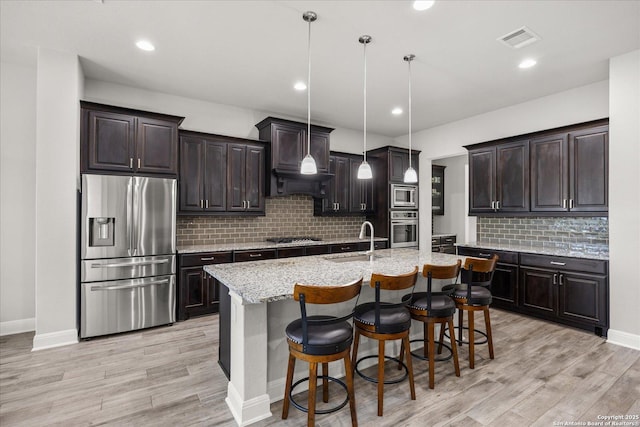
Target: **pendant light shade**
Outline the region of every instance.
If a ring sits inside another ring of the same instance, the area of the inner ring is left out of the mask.
[[[406,183],[418,183],[418,178],[416,170],[412,166],[412,121],[412,108],[411,85],[411,61],[416,57],[412,53],[403,57],[403,59],[408,63],[409,79],[409,102],[408,106],[409,110],[409,167],[405,172],[403,181]]]
[[[359,42],[363,44],[364,48],[364,91],[363,89],[364,97],[364,105],[363,112],[364,110],[363,141],[363,161],[358,168],[357,179],[372,179],[372,170],[366,159],[366,154],[367,148],[366,144],[367,136],[367,79],[366,56],[366,45],[372,41],[372,36],[364,35],[359,38]]]
[[[308,96],[307,103],[308,116],[307,137],[307,153],[301,163],[300,173],[304,175],[312,175],[317,174],[317,168],[315,160],[311,155],[310,143],[311,141],[311,133],[310,129],[311,123],[310,115],[311,109],[311,23],[317,19],[317,13],[310,11],[308,11],[303,14],[303,18],[308,24],[308,69],[307,92]]]

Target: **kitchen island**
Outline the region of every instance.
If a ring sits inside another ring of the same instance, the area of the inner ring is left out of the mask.
[[[369,261],[358,252],[261,261],[237,264],[220,264],[204,266],[204,270],[229,289],[230,303],[229,325],[225,325],[221,315],[220,328],[230,328],[231,369],[226,401],[238,424],[247,425],[271,416],[270,403],[283,398],[288,355],[288,347],[284,333],[287,323],[300,316],[299,305],[292,298],[295,283],[330,285],[345,284],[362,277],[365,284],[360,297],[360,302],[373,300],[373,294],[368,282],[373,272],[392,275],[410,272],[416,265],[420,268],[425,264],[451,264],[462,258],[457,256],[410,249],[388,249],[375,251],[373,260]],[[359,355],[375,354],[377,347],[375,343],[364,341]],[[343,368],[335,364],[330,369],[330,375],[337,377],[344,375]],[[388,355],[398,355],[399,345],[388,345]],[[420,277],[416,290],[427,289],[424,280]],[[421,337],[421,328],[417,328],[414,338]],[[304,377],[304,369],[299,369],[297,378]]]

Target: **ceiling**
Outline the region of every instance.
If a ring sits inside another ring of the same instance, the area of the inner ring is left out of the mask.
[[[0,53],[3,61],[35,64],[37,46],[79,54],[86,77],[167,93],[307,120],[307,95],[292,88],[295,81],[307,79],[307,25],[301,15],[310,9],[319,15],[311,27],[311,115],[313,123],[357,129],[363,128],[363,48],[357,39],[365,33],[374,39],[367,47],[367,131],[394,138],[408,132],[408,68],[403,56],[411,53],[417,55],[412,64],[412,119],[414,132],[608,78],[608,58],[640,48],[640,1],[549,1],[437,1],[431,9],[417,13],[408,1],[122,1],[107,0],[29,1],[1,0],[0,5]],[[542,40],[519,49],[510,48],[495,39],[523,26],[532,29]],[[142,37],[155,43],[155,52],[142,52],[133,44]],[[524,70],[516,67],[525,56],[537,59],[537,66]],[[406,113],[396,117],[389,113],[395,106],[403,107]]]

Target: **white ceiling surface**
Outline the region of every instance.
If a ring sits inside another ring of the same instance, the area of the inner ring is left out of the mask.
[[[366,33],[374,38],[367,48],[368,92],[368,131],[393,138],[408,133],[408,116],[391,116],[392,106],[408,107],[408,71],[403,56],[413,52],[413,131],[417,131],[608,78],[608,58],[640,48],[640,0],[606,1],[437,1],[429,11],[416,12],[409,1],[118,1],[110,0],[34,1],[0,0],[2,60],[35,63],[37,46],[79,54],[86,77],[160,92],[306,119],[306,93],[293,90],[294,81],[307,79],[307,23],[301,18],[304,11],[313,10],[319,17],[312,25],[312,73],[311,82],[312,122],[362,130],[363,112],[363,49],[357,38]],[[543,39],[516,51],[495,39],[526,25]],[[157,51],[149,53],[138,50],[133,43],[141,37],[154,42]],[[525,57],[536,58],[538,66],[524,71],[516,66]]]

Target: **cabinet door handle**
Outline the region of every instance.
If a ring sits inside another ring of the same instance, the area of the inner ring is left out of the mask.
[[[242,209],[245,209],[246,207],[246,202],[244,199],[242,202]]]
[[[494,210],[495,210],[495,201],[492,201],[491,204],[491,209]]]
[[[204,207],[204,201],[202,200],[200,200],[200,208],[203,209]]]
[[[215,259],[215,257],[201,257],[201,261],[211,261]]]
[[[550,263],[551,265],[564,266],[567,264],[562,262],[551,261]]]
[[[574,208],[574,201],[573,199],[569,199],[569,208],[572,209]]]
[[[552,284],[555,285],[559,284],[558,283],[558,274],[553,274],[553,280]]]
[[[563,199],[562,204],[562,208],[565,209],[567,208],[567,199]]]
[[[262,254],[259,253],[255,254],[257,253],[253,253],[248,255],[252,258],[261,257],[262,257]]]
[[[496,210],[499,210],[500,208],[500,201],[496,201]]]
[[[130,158],[130,162],[129,165],[130,169],[133,169],[133,158]]]
[[[246,207],[248,210],[250,207],[250,200],[247,200],[246,203],[247,204]]]
[[[139,157],[137,160],[137,168],[140,169],[141,167],[141,160]]]
[[[207,208],[209,208],[209,203],[208,199],[206,200],[205,201],[205,208],[209,209]]]
[[[559,283],[557,283],[561,286],[564,285],[564,276],[565,275],[561,274],[559,276]]]

